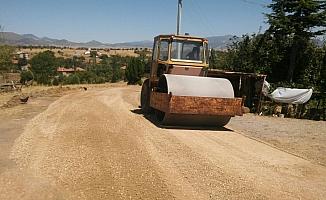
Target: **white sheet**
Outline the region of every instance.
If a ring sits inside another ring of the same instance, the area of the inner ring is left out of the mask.
[[[303,104],[309,101],[312,95],[313,91],[312,89],[298,89],[286,88],[278,87],[274,92],[269,95],[268,96],[273,100],[276,102],[282,103],[297,104]]]

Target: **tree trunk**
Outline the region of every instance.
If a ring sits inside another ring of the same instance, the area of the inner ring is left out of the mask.
[[[298,49],[298,45],[297,41],[294,41],[294,42],[291,48],[290,57],[290,61],[288,70],[287,79],[289,82],[293,82],[293,78],[294,72],[296,65],[297,53]]]

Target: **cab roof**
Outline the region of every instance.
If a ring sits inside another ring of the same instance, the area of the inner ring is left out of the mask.
[[[208,39],[200,37],[188,35],[181,35],[171,34],[168,34],[164,35],[159,35],[155,37],[155,39],[162,38],[178,39],[186,39],[184,40],[191,39],[204,41],[208,41]]]

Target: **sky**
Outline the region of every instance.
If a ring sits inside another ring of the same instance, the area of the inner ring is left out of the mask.
[[[65,39],[76,42],[85,42],[93,40],[110,43],[150,40],[155,36],[161,34],[168,34],[176,32],[177,0],[0,0],[0,24],[5,32],[15,32],[21,34],[33,34],[39,37],[48,37],[58,39]],[[270,12],[267,6],[272,0],[183,0],[182,19],[181,32],[203,37],[227,35],[229,34],[240,36],[247,33],[257,33],[261,26],[263,30],[267,28],[266,19],[263,13]]]

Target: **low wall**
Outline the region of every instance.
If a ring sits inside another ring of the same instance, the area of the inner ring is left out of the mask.
[[[20,81],[20,73],[0,73],[0,83],[11,83],[12,81],[16,83]]]

